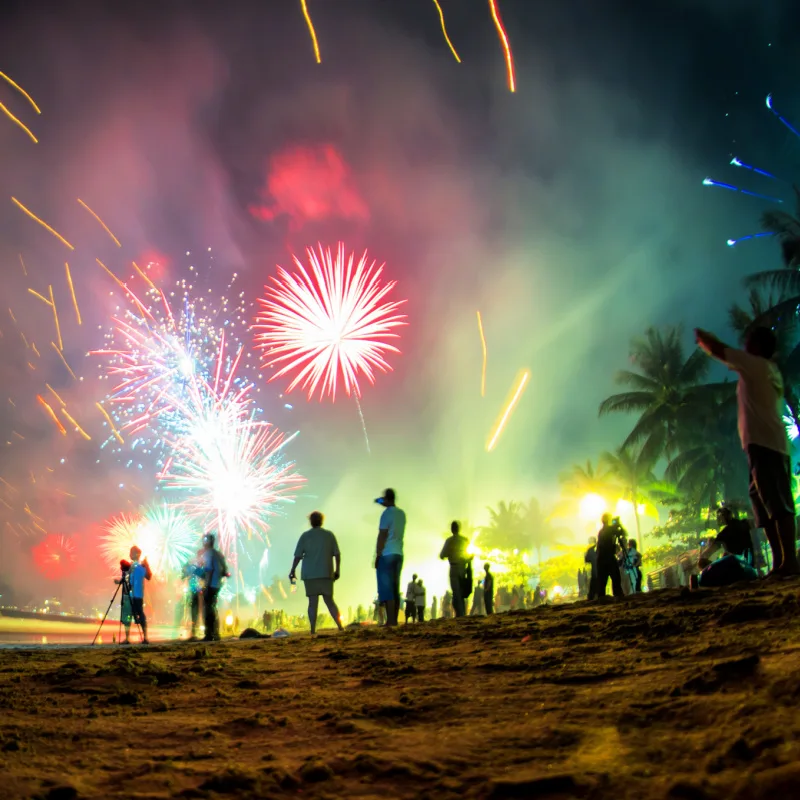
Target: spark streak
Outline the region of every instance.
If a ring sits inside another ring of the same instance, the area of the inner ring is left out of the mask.
[[[70,374],[74,380],[78,381],[77,377],[64,357],[63,352],[59,349],[55,343],[51,341],[51,345],[55,351],[56,351],[65,367]]]
[[[47,305],[50,306],[50,301],[42,295],[31,288],[28,288],[28,292],[39,299]]]
[[[487,453],[492,451],[512,412],[519,400],[530,377],[530,372],[525,370],[518,379],[518,384],[511,398],[499,420],[491,437],[487,445]]]
[[[35,214],[14,197],[11,197],[12,202],[20,208],[25,214],[38,223],[65,245],[68,249],[73,250],[76,248],[54,229]]]
[[[80,312],[70,271],[69,264],[65,261],[66,276],[76,314],[78,325],[82,325],[82,321]]]
[[[41,395],[37,395],[37,400],[43,407],[52,420],[56,425],[62,435],[66,436],[67,432],[52,408]]]
[[[158,291],[157,287],[141,268],[140,269],[134,260],[132,264],[135,270],[145,281],[151,289]]]
[[[121,243],[111,231],[101,218],[83,201],[79,198],[77,198],[78,203],[88,211],[103,228],[118,247],[121,247]]]
[[[41,114],[41,111],[31,96],[18,84],[6,74],[0,71],[0,77],[25,97],[29,102],[37,114]]]
[[[713,186],[737,192],[760,199],[763,199],[778,203],[783,203],[782,199],[758,193],[729,184],[717,181],[707,176],[703,181],[703,185],[708,186]]]
[[[54,389],[48,384],[50,383],[45,383],[46,388],[50,391],[62,407],[66,407],[66,403]]]
[[[67,412],[66,408],[61,408],[61,412],[69,421],[75,428],[78,433],[86,440],[91,442],[91,436],[86,433],[75,419]]]
[[[503,25],[497,6],[497,0],[489,0],[491,14],[504,50],[508,76],[508,86],[511,93],[516,92],[516,85],[515,72],[512,54],[507,34]]]
[[[487,349],[482,322],[481,311],[477,311],[477,316],[479,332],[482,346],[483,359],[481,383],[481,397],[485,396],[486,377],[487,355]]]
[[[768,94],[766,100],[766,105],[772,114],[776,116],[781,123],[796,136],[800,137],[800,133],[789,121],[773,108],[772,101],[772,94]]]
[[[315,30],[307,5],[307,0],[300,0],[302,11],[311,37],[316,60],[316,63],[321,63],[321,56],[318,41]]]
[[[54,319],[59,350],[63,350],[63,343],[58,315],[55,303],[52,285],[49,285],[50,304],[53,311]]]
[[[22,268],[24,276],[28,275],[25,263],[21,254],[19,254],[19,258]]]
[[[439,15],[442,32],[447,44],[458,63],[461,63],[461,60],[451,41],[447,32],[443,11],[439,2],[439,0],[433,0]]]
[[[117,430],[111,418],[107,412],[102,405],[98,402],[96,402],[96,405],[103,415],[107,421],[110,427],[113,434],[117,440],[120,444],[124,444],[124,440],[120,434]]]
[[[34,143],[38,143],[38,139],[36,137],[24,123],[17,117],[2,103],[0,103],[0,109],[10,120],[21,128],[31,139]]]

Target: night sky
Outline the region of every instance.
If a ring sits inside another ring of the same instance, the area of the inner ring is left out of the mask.
[[[791,190],[727,166],[732,154],[791,180],[797,172],[800,143],[764,106],[769,91],[785,117],[800,121],[794,61],[800,9],[795,2],[728,0],[502,0],[499,4],[515,58],[518,92],[508,93],[503,57],[486,1],[442,0],[448,31],[464,63],[456,64],[442,37],[431,0],[308,0],[323,55],[317,66],[298,2],[264,2],[139,4],[61,3],[55,11],[38,4],[5,2],[0,11],[0,68],[29,91],[43,111],[39,118],[9,86],[0,82],[0,100],[29,124],[41,141],[35,145],[5,117],[0,117],[0,253],[3,265],[0,376],[9,399],[0,404],[0,474],[19,492],[5,495],[0,522],[19,519],[24,501],[46,520],[46,530],[74,536],[85,564],[93,564],[99,527],[108,516],[152,498],[153,475],[135,476],[97,447],[101,421],[91,409],[109,387],[96,380],[101,366],[85,352],[99,346],[117,300],[95,257],[123,273],[125,261],[161,254],[168,283],[191,263],[207,269],[220,290],[236,270],[253,301],[274,269],[317,241],[371,251],[406,298],[409,321],[393,371],[364,387],[363,408],[373,453],[367,453],[355,404],[279,397],[283,383],[264,384],[259,397],[266,419],[299,436],[289,452],[308,481],[296,507],[274,523],[272,562],[280,575],[307,512],[321,506],[366,583],[377,518],[371,499],[391,484],[409,515],[409,566],[429,557],[452,516],[482,523],[485,507],[501,499],[554,498],[559,470],[619,445],[630,421],[597,418],[597,404],[614,390],[614,370],[626,366],[629,340],[650,325],[680,324],[706,327],[724,333],[728,306],[746,296],[740,279],[757,268],[777,264],[778,248],[768,239],[727,248],[726,239],[756,232],[765,202],[701,185],[706,175],[790,199]],[[270,221],[255,217],[275,156],[327,146],[341,156],[347,177],[314,218],[287,209]],[[85,324],[64,324],[65,353],[83,382],[73,382],[48,347],[53,317],[26,289],[60,285],[62,317],[72,311],[62,285],[64,258],[71,259]],[[91,442],[60,436],[35,403],[47,380],[95,435]],[[495,452],[485,453],[486,438],[520,368],[531,369],[532,381]],[[36,584],[29,553],[37,538],[17,535],[2,529],[3,561],[14,568],[18,586]],[[77,246],[73,255],[10,203],[12,195],[29,205]],[[481,309],[489,353],[486,398],[480,396],[480,348],[475,313]],[[75,200],[85,198],[124,243],[122,254]],[[43,352],[32,370],[19,331]]]

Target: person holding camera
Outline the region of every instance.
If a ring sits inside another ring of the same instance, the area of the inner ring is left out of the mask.
[[[149,644],[147,633],[147,622],[144,610],[144,581],[152,580],[152,572],[146,558],[141,562],[142,550],[137,546],[133,546],[130,551],[131,567],[129,572],[130,576],[130,594],[131,610],[134,621],[142,628],[143,644]],[[126,639],[128,634],[126,629]]]
[[[611,579],[613,595],[618,598],[624,596],[622,588],[620,569],[617,559],[617,550],[618,546],[626,551],[625,532],[618,518],[612,518],[610,514],[606,513],[601,517],[602,527],[597,535],[596,555],[597,571],[597,596],[601,598],[606,596],[606,588],[609,577]]]
[[[122,594],[120,606],[120,622],[124,629],[125,633],[125,639],[119,643],[125,645],[130,645],[130,630],[133,619],[133,612],[131,602],[130,575],[131,563],[123,559],[120,562],[121,577],[113,581],[117,585],[122,585]]]

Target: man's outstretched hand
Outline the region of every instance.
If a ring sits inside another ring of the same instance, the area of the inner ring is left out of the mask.
[[[338,569],[334,572],[333,579],[334,581],[338,581],[340,577],[340,573]]]

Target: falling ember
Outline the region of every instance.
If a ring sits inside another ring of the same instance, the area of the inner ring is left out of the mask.
[[[23,271],[24,277],[28,275],[25,263],[21,254],[19,254],[19,260]]]
[[[30,95],[23,88],[7,75],[0,71],[0,79],[4,80],[26,98],[36,113],[41,115],[41,110]]]
[[[66,276],[72,299],[76,315],[78,325],[82,325],[81,316],[73,283],[70,271],[69,264],[65,261]]]
[[[28,292],[49,306],[51,305],[49,300],[42,295],[31,288],[28,288]]]
[[[54,229],[31,211],[13,196],[11,199],[13,203],[19,207],[25,214],[38,223],[65,245],[69,250],[75,250],[74,246],[70,243]]]
[[[102,227],[118,247],[121,247],[121,243],[111,231],[101,218],[83,201],[79,198],[77,198],[78,203],[91,214]]]
[[[66,407],[66,403],[60,396],[49,384],[50,383],[45,383],[46,388],[50,391],[62,407]]]
[[[49,285],[50,304],[53,311],[56,334],[58,342],[58,348],[63,351],[63,342],[61,334],[60,324],[55,302],[52,285]]]
[[[157,291],[157,287],[155,285],[147,275],[147,274],[142,271],[134,260],[132,264],[135,270],[143,279],[148,285],[152,289]]]
[[[491,452],[495,446],[512,412],[519,400],[530,377],[530,372],[526,370],[518,377],[517,385],[510,400],[503,412],[487,445],[487,452]]]
[[[41,395],[37,395],[37,400],[43,407],[48,415],[56,425],[62,435],[66,436],[68,433],[56,415],[53,409]]]
[[[481,312],[477,310],[477,316],[479,332],[482,348],[482,366],[481,389],[481,396],[485,397],[487,357],[487,349],[482,322]]]
[[[516,90],[516,83],[513,59],[507,34],[502,22],[497,5],[497,0],[489,0],[490,11],[494,22],[502,45],[504,50],[508,76],[508,85],[510,92],[514,93]]]
[[[55,343],[51,341],[51,345],[55,351],[56,351],[65,367],[74,380],[78,381],[77,377],[66,360],[61,349],[60,350]]]
[[[302,11],[311,37],[316,60],[316,63],[321,63],[321,56],[317,36],[315,30],[307,5],[307,0],[300,0]]]
[[[442,32],[446,42],[457,62],[461,64],[461,60],[451,41],[447,32],[443,11],[439,2],[439,0],[433,0],[439,15]]]
[[[0,103],[0,109],[9,119],[23,130],[30,138],[34,143],[38,143],[38,139],[36,137],[24,123],[18,118],[2,103]]]
[[[87,441],[91,441],[91,437],[67,411],[66,408],[61,407],[61,412],[64,416],[74,427],[77,432]]]
[[[120,434],[117,430],[111,418],[107,412],[99,402],[96,402],[96,405],[103,415],[108,423],[113,434],[117,440],[120,444],[124,444],[124,440]]]

